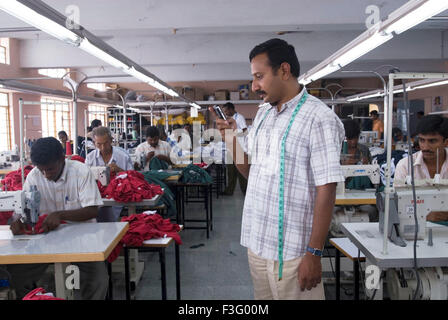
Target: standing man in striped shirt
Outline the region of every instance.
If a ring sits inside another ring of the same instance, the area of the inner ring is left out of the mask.
[[[321,280],[322,274],[321,256],[330,225],[336,195],[336,183],[344,181],[340,165],[340,152],[344,135],[344,129],[342,123],[334,112],[318,99],[308,94],[305,88],[298,83],[300,66],[293,46],[280,39],[272,39],[255,47],[250,54],[251,71],[253,78],[252,89],[264,100],[254,120],[253,126],[245,136],[236,132],[237,127],[234,119],[216,120],[218,128],[224,136],[228,150],[232,152],[239,171],[249,179],[243,212],[241,244],[247,248],[250,270],[253,281],[255,299],[325,299],[324,290]]]

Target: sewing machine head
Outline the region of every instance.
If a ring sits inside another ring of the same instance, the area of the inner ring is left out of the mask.
[[[344,178],[354,177],[365,176],[369,177],[370,181],[374,186],[378,186],[380,183],[380,169],[379,165],[375,164],[370,164],[368,165],[342,165],[341,167],[343,172]],[[339,182],[337,188],[337,194],[345,194],[345,182]]]
[[[361,131],[359,138],[359,143],[364,144],[369,146],[374,144],[378,139],[378,132],[376,131]]]
[[[21,215],[24,220],[25,224],[30,225],[33,229],[39,218],[40,211],[40,207],[41,197],[40,193],[37,189],[37,186],[31,186],[30,191],[10,191],[0,192],[0,211],[14,211],[15,214]]]
[[[110,168],[108,167],[90,167],[90,169],[96,181],[97,179],[103,186],[107,186],[110,182]]]

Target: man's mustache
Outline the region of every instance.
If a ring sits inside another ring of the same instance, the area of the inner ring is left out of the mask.
[[[263,91],[256,91],[256,94],[261,95],[263,94],[264,95],[267,93]]]

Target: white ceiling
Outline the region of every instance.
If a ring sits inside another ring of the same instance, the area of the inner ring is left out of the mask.
[[[80,24],[85,28],[165,81],[249,80],[250,76],[248,54],[255,45],[274,37],[282,38],[295,46],[304,73],[365,31],[366,9],[371,4],[380,8],[380,18],[384,19],[390,13],[404,4],[406,0],[247,0],[131,0],[47,0],[43,1],[64,14],[69,6],[76,5],[80,11]],[[388,43],[345,68],[347,70],[373,70],[386,63],[395,65],[404,71],[448,71],[446,62],[448,55],[448,19],[427,22],[393,39]],[[21,65],[28,68],[49,67],[75,67],[89,75],[104,75],[120,73],[99,60],[75,48],[53,39],[5,13],[0,11],[0,37],[9,36],[21,39]],[[11,28],[26,28],[26,32],[11,32]],[[291,32],[283,35],[276,34],[283,31]]]

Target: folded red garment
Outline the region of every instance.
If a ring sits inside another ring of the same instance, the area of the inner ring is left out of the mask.
[[[142,174],[136,171],[123,171],[116,175],[116,176],[109,184],[102,194],[103,197],[120,202],[139,202],[145,199],[151,199],[157,195],[163,194],[162,188],[158,185],[148,183]]]
[[[3,180],[1,180],[2,187],[4,192],[6,190],[10,191],[13,191],[22,190],[22,182],[21,169],[18,169],[18,170],[8,173]],[[24,172],[25,180],[29,173],[33,168],[34,167],[29,165],[24,167]]]
[[[106,196],[105,191],[107,187],[102,185],[100,182],[100,181],[97,180],[97,185],[102,198],[106,198]]]
[[[84,163],[85,163],[85,159],[82,157],[78,155],[74,155],[70,157],[70,160],[78,161]]]
[[[52,293],[48,293],[42,288],[36,288],[27,294],[22,300],[65,300],[65,299],[54,297]]]
[[[39,234],[44,233],[43,228],[42,230],[42,225],[48,214],[44,214],[44,215],[39,216],[38,222],[36,224],[34,228],[34,234]],[[27,229],[25,233],[28,234],[32,234],[32,229],[31,227],[27,225]],[[61,221],[61,224],[66,224],[66,222],[65,221]]]
[[[144,241],[154,238],[172,237],[177,244],[182,244],[182,242],[179,234],[180,228],[178,224],[174,224],[170,222],[170,219],[163,219],[159,214],[132,214],[131,216],[122,218],[121,222],[129,222],[129,229],[125,235],[111,253],[107,260],[112,263],[118,256],[123,246],[134,247],[142,246]]]

